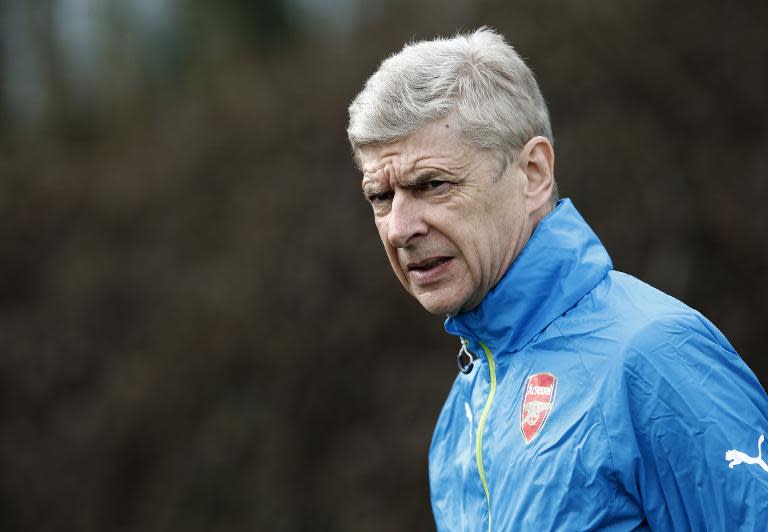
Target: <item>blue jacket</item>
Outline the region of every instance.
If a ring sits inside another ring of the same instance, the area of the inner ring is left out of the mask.
[[[462,338],[476,358],[470,372],[458,374],[436,425],[429,458],[432,507],[439,531],[650,530],[768,530],[768,444],[762,445],[768,431],[768,397],[756,378],[718,329],[697,311],[630,276],[613,270],[609,255],[569,200],[563,200],[538,226],[526,247],[477,308],[446,320],[446,331]]]

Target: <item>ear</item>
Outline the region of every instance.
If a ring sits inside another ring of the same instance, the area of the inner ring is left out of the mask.
[[[554,150],[549,140],[541,136],[536,136],[529,140],[522,149],[518,157],[519,168],[527,178],[525,191],[527,210],[532,213],[548,205],[552,194],[554,175]]]

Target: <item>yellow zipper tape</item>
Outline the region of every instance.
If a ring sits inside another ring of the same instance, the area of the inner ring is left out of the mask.
[[[485,354],[490,374],[490,391],[482,412],[478,426],[476,436],[476,462],[480,477],[485,493],[488,511],[488,531],[491,532],[491,518],[490,497],[489,490],[483,465],[482,452],[482,437],[486,419],[494,398],[496,389],[496,381],[495,364],[492,353],[484,343],[479,342]]]

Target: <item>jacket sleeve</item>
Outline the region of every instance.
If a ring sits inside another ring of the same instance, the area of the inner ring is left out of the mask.
[[[623,375],[626,393],[634,459],[631,490],[636,492],[651,528],[655,530],[768,530],[768,442],[762,442],[768,435],[768,399],[759,381],[718,330],[701,315],[696,314],[652,323],[636,336],[626,349]]]

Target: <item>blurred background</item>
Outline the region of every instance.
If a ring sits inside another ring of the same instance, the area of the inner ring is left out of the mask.
[[[0,529],[4,531],[433,531],[427,488],[426,455],[434,422],[454,376],[458,341],[442,332],[442,318],[429,316],[401,290],[384,257],[345,137],[346,107],[381,60],[409,41],[489,25],[506,35],[534,69],[548,101],[556,136],[557,176],[562,196],[571,197],[611,252],[616,266],[688,302],[719,326],[765,384],[768,378],[764,351],[768,293],[768,135],[768,5],[764,2],[510,0],[39,0],[0,0]]]

